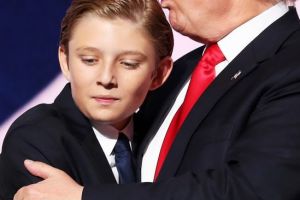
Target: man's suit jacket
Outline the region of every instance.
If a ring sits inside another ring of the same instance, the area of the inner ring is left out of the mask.
[[[128,200],[149,199],[182,200],[252,200],[256,199],[265,200],[289,200],[300,199],[300,26],[298,17],[295,9],[291,10],[267,28],[239,54],[213,82],[199,99],[182,126],[172,146],[159,175],[157,183],[152,184],[146,183],[130,186],[97,186],[84,188],[83,199],[96,200],[92,195],[107,199],[114,200],[121,196]],[[137,135],[144,142],[140,145],[139,164],[147,145],[162,123],[180,90],[190,75],[202,54],[203,47],[188,54],[176,62],[171,76],[166,83],[158,90],[149,95],[147,100],[136,117]],[[148,135],[142,136],[146,128]]]
[[[18,119],[14,123],[9,130],[4,141],[0,162],[0,199],[5,200],[12,199],[15,192],[22,186],[41,180],[29,174],[24,167],[23,160],[28,159],[42,161],[64,170],[66,172],[79,183],[84,185],[106,183],[116,183],[115,179],[107,160],[87,118],[82,114],[76,106],[72,98],[69,83],[53,103],[49,105],[43,104],[29,110]]]

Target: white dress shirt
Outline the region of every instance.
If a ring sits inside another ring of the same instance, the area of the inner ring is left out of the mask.
[[[235,57],[252,41],[264,30],[269,26],[275,21],[282,16],[288,11],[288,7],[282,2],[280,2],[258,15],[237,28],[218,42],[218,46],[219,46],[226,59],[226,60],[218,64],[215,68],[217,77]],[[187,91],[189,80],[188,80],[183,87],[178,95],[176,100],[168,114],[156,134],[151,141],[145,151],[142,162],[141,177],[141,182],[153,182],[156,166],[162,144],[170,123],[176,112],[181,105],[184,100],[185,95]]]
[[[119,175],[116,167],[115,160],[115,156],[113,152],[113,150],[115,146],[120,132],[124,133],[128,138],[130,142],[131,140],[132,142],[133,134],[133,121],[131,118],[131,120],[123,130],[118,130],[112,126],[107,124],[97,125],[97,128],[93,127],[93,130],[102,149],[111,168],[117,183],[119,183]],[[131,146],[131,142],[130,143]]]

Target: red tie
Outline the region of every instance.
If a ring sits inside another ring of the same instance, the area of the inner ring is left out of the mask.
[[[192,74],[188,89],[185,97],[184,101],[174,116],[168,129],[162,145],[158,160],[154,177],[154,180],[156,180],[159,173],[166,157],[173,142],[179,130],[188,114],[198,99],[205,90],[214,79],[215,77],[215,66],[219,63],[225,60],[225,58],[217,44],[212,44],[206,49],[200,61],[194,70]]]

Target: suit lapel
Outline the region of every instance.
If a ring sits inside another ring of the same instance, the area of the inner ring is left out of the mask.
[[[99,180],[103,181],[107,183],[116,183],[114,176],[108,163],[104,153],[92,129],[92,126],[89,121],[79,110],[75,104],[71,95],[70,84],[67,84],[61,93],[55,101],[56,108],[60,110],[60,113],[63,113],[63,117],[65,121],[65,123],[68,127],[68,131],[78,140],[78,143],[82,145],[82,149],[84,150],[95,170],[95,177],[99,177]]]
[[[178,167],[184,154],[185,149],[191,137],[199,125],[209,112],[225,93],[240,80],[250,72],[255,66],[253,56],[251,52],[243,53],[246,56],[240,57],[239,55],[239,59],[227,66],[226,68],[214,81],[206,90],[202,95],[193,108],[187,117],[180,130],[173,144],[165,161],[162,169],[159,176],[159,179],[164,179],[162,178],[172,176],[175,174]],[[230,80],[234,75],[240,71],[243,73],[236,79]],[[242,59],[248,65],[241,65]]]
[[[174,142],[166,159],[163,167],[158,178],[161,179],[175,175],[177,170],[184,155],[185,150],[191,137],[195,132],[197,128],[205,118],[209,112],[222,97],[228,91],[236,84],[250,73],[262,62],[275,54],[282,44],[290,34],[300,27],[296,11],[292,9],[285,15],[264,31],[239,54],[213,82],[202,95],[186,119],[179,132]]]
[[[108,183],[116,183],[116,181],[112,172],[110,165],[109,165],[104,153],[98,142],[94,132],[89,132],[85,138],[82,143],[82,147],[86,152],[86,153],[92,162],[94,168],[95,176],[100,177],[103,182]]]

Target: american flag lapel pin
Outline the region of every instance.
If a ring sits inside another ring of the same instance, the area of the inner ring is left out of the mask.
[[[231,80],[235,80],[241,75],[242,71],[240,69],[238,72],[234,74],[231,78]]]

